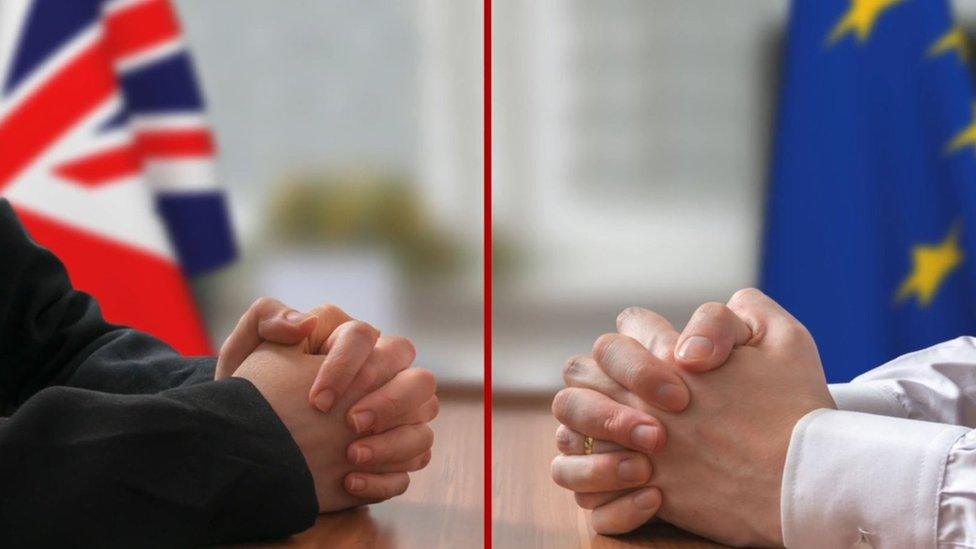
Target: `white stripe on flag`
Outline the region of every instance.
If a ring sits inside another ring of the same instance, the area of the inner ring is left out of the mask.
[[[210,159],[171,159],[161,160],[157,159],[146,162],[146,178],[152,188],[157,192],[194,192],[219,190],[215,172],[215,163]]]

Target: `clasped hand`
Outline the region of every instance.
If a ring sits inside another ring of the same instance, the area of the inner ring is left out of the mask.
[[[263,298],[254,303],[222,346],[216,367],[216,380],[233,376],[248,379],[260,392],[289,431],[305,459],[314,482],[320,512],[329,512],[387,499],[403,493],[409,485],[408,473],[424,468],[430,460],[434,434],[427,424],[436,417],[439,408],[434,377],[429,371],[411,367],[416,352],[409,339],[381,335],[372,325],[353,319],[333,304],[319,307],[308,313],[298,312],[273,299]]]
[[[557,394],[552,409],[561,424],[555,436],[561,454],[552,461],[551,474],[556,483],[575,492],[577,504],[592,511],[592,524],[598,533],[615,534],[631,531],[656,516],[672,524],[720,542],[736,545],[782,545],[779,493],[792,429],[803,416],[817,408],[834,408],[814,341],[804,326],[762,292],[750,289],[737,292],[727,304],[711,303],[700,306],[680,335],[662,316],[646,309],[628,308],[617,319],[618,333],[603,335],[594,343],[592,355],[570,358],[563,374],[568,387]],[[594,439],[587,455],[583,437]]]

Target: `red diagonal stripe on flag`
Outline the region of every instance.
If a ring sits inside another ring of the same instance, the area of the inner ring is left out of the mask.
[[[33,238],[51,251],[66,265],[73,287],[96,296],[105,318],[110,322],[120,323],[148,332],[170,344],[185,355],[210,355],[212,351],[206,331],[196,311],[189,287],[178,265],[154,254],[79,229],[52,217],[15,205],[18,215]]]
[[[0,124],[0,191],[9,184],[15,175],[38,156],[66,131],[116,90],[116,84],[103,50],[103,43],[99,41],[84,50],[10,113]]]
[[[176,14],[167,0],[151,0],[146,2],[138,3],[110,14],[106,19],[109,47],[114,59],[124,58],[177,38],[180,30]]]
[[[86,187],[95,187],[119,178],[139,173],[142,167],[138,154],[134,147],[130,145],[126,145],[84,157],[58,166],[55,171],[59,176],[69,179]]]
[[[162,158],[210,156],[214,154],[215,147],[211,132],[204,129],[195,129],[191,130],[165,130],[145,131],[137,133],[136,137],[139,148],[145,158],[155,157]]]

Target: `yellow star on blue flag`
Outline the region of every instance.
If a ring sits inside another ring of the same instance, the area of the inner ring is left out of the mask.
[[[960,224],[956,223],[943,241],[934,245],[919,244],[914,246],[912,252],[913,270],[904,280],[898,290],[897,301],[903,301],[910,297],[916,297],[918,304],[924,307],[929,305],[942,285],[946,277],[960,266],[964,258],[964,253],[959,244],[961,232]]]
[[[964,335],[976,335],[976,261],[976,240],[969,233],[976,225],[976,153],[976,95],[965,58],[967,37],[953,19],[948,0],[792,0],[784,62],[766,214],[761,286],[808,327],[817,342],[828,380],[841,383],[900,355]]]
[[[928,51],[928,57],[934,57],[949,52],[956,52],[960,59],[964,61],[968,58],[968,53],[966,37],[962,27],[957,25],[948,30],[945,34],[941,35]]]
[[[886,11],[904,0],[850,0],[850,7],[833,28],[828,38],[828,43],[835,43],[850,33],[855,33],[858,42],[863,42],[868,39],[879,17]]]
[[[976,105],[973,106],[973,119],[968,125],[954,135],[946,147],[947,153],[953,153],[967,146],[976,146]]]

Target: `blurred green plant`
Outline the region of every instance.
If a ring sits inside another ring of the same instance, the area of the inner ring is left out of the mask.
[[[521,265],[524,269],[526,259],[521,249],[515,245],[517,239],[497,230],[493,233],[492,252],[493,259],[492,270],[494,279],[496,283],[501,284],[512,282],[512,277]]]
[[[272,237],[280,241],[305,245],[349,247],[372,247],[389,249],[394,255],[401,270],[407,275],[439,276],[453,274],[460,263],[461,248],[456,241],[431,226],[413,187],[404,179],[393,175],[362,172],[337,172],[301,174],[290,177],[279,185],[271,201],[270,227]]]

